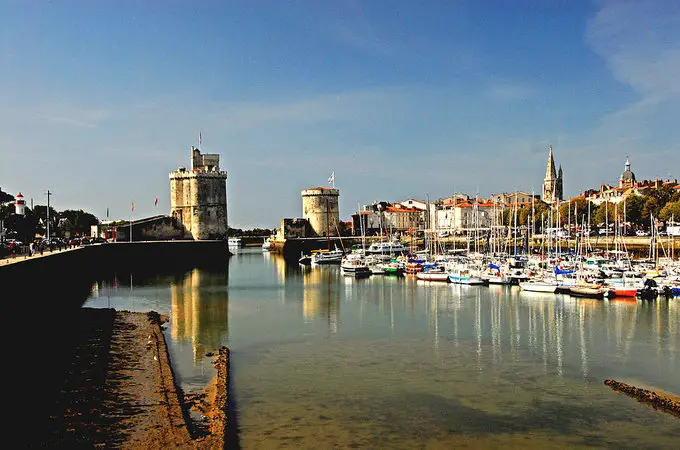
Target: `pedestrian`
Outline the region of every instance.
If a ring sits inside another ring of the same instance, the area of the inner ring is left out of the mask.
[[[15,256],[15,251],[16,253],[15,246],[15,241],[11,241],[9,245],[9,248],[12,258]]]
[[[34,255],[35,243],[33,242],[32,241],[29,245],[29,256],[33,256]]]

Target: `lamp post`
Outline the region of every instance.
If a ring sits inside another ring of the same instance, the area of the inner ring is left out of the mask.
[[[46,223],[47,222],[46,230],[48,246],[50,243],[50,221],[49,217],[50,203],[50,196],[54,194],[48,189],[46,192],[47,198]]]

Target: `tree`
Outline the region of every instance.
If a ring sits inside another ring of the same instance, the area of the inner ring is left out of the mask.
[[[645,202],[645,198],[637,195],[630,195],[617,205],[620,220],[636,225],[642,225],[643,221],[642,214]]]
[[[65,210],[59,213],[59,219],[67,219],[72,226],[71,231],[72,234],[89,235],[91,230],[91,226],[99,224],[99,219],[95,216],[82,210]]]
[[[646,199],[643,207],[642,214],[642,221],[649,223],[650,218],[651,216],[658,217],[658,214],[661,209],[663,205],[659,204],[659,202],[657,198],[653,196],[645,196]]]
[[[591,223],[599,225],[600,224],[604,224],[606,223],[613,224],[615,220],[615,215],[616,205],[612,203],[608,202],[604,202],[597,206],[593,209],[591,206]]]
[[[560,220],[562,225],[571,223],[573,225],[582,221],[582,217],[584,213],[587,213],[587,202],[585,198],[579,197],[580,198],[573,199],[560,205]]]
[[[36,217],[36,233],[41,235],[46,236],[47,232],[47,207],[44,205],[35,205],[34,210]],[[58,216],[58,212],[54,208],[50,207],[49,210],[49,226],[51,235],[57,231]]]
[[[13,202],[15,199],[16,198],[12,195],[8,193],[2,191],[1,187],[0,190],[0,204],[8,203],[9,202]]]
[[[668,202],[661,210],[659,214],[659,219],[666,221],[673,219],[674,222],[680,220],[680,201],[676,201],[674,202]]]

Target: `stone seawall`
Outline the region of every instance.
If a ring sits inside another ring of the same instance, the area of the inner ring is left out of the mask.
[[[0,265],[0,299],[5,309],[4,322],[15,341],[8,341],[5,361],[10,375],[8,403],[17,409],[12,415],[23,422],[29,423],[42,413],[55,392],[59,392],[58,380],[62,378],[74,350],[78,345],[78,329],[82,327],[79,311],[89,296],[95,281],[115,274],[122,279],[130,273],[153,276],[161,274],[180,274],[194,267],[227,266],[230,254],[226,241],[169,241],[155,242],[114,243],[88,246],[21,259]]]

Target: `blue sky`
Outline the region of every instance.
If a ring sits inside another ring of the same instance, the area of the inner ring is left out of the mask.
[[[628,155],[637,178],[677,178],[680,159],[680,2],[668,1],[388,1],[67,1],[61,2],[0,0],[0,188],[45,205],[48,188],[55,209],[86,209],[104,220],[108,206],[111,218],[129,218],[131,201],[137,218],[155,214],[154,199],[159,198],[158,212],[169,213],[169,172],[189,163],[189,151],[202,132],[202,151],[220,154],[221,167],[226,170],[230,227],[278,227],[281,218],[302,216],[300,190],[326,184],[332,171],[340,194],[340,217],[346,221],[357,206],[377,200],[434,199],[459,192],[482,196],[517,190],[540,192],[550,143],[557,163],[563,166],[565,195],[573,196],[604,183],[616,184]]]

